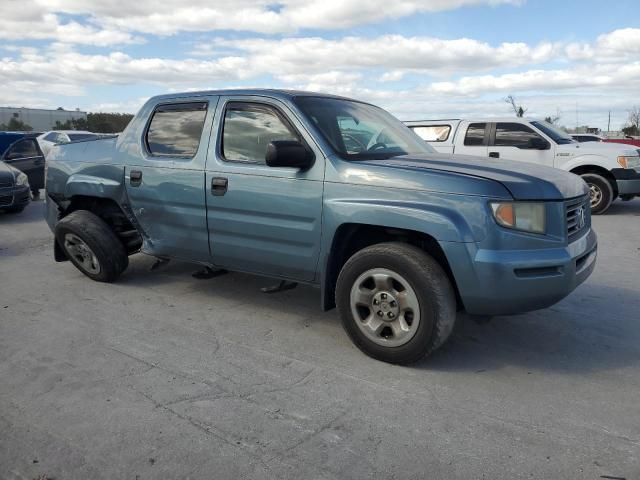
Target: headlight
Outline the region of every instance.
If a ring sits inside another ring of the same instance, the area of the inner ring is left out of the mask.
[[[28,176],[23,173],[19,173],[16,178],[15,182],[16,186],[28,186]]]
[[[617,159],[618,164],[623,168],[636,168],[640,167],[640,156],[618,156]]]
[[[504,227],[539,234],[545,233],[546,229],[545,203],[521,202],[496,202],[490,204],[494,218],[498,224]]]

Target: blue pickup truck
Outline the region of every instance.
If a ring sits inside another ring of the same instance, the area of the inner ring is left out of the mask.
[[[280,279],[282,289],[286,282],[300,282],[319,287],[323,309],[337,308],[347,334],[365,354],[392,363],[412,363],[436,350],[449,337],[459,311],[485,316],[511,314],[548,307],[566,296],[590,275],[595,265],[597,238],[591,227],[588,186],[576,175],[548,167],[437,153],[392,115],[370,104],[330,95],[274,90],[227,90],[157,96],[148,101],[119,137],[56,146],[47,161],[46,218],[55,235],[55,260],[69,260],[83,273],[96,281],[113,282],[128,266],[128,256],[139,251],[163,259],[178,259],[218,271],[241,271]]]

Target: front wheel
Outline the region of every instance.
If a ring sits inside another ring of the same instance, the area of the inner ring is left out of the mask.
[[[56,240],[70,261],[84,274],[95,281],[106,282],[113,282],[128,267],[128,256],[122,243],[106,222],[91,212],[84,210],[76,210],[60,220],[56,226],[55,233]]]
[[[445,342],[453,330],[456,317],[456,300],[454,290],[445,271],[432,257],[416,247],[403,243],[393,242],[380,244],[365,248],[352,256],[343,267],[338,278],[336,292],[336,303],[344,328],[356,346],[369,356],[389,363],[406,364],[413,363],[430,354]]]
[[[598,174],[592,173],[586,173],[581,175],[582,179],[589,185],[591,209],[592,213],[596,215],[604,213],[611,205],[614,199],[614,191],[610,182],[604,177]]]

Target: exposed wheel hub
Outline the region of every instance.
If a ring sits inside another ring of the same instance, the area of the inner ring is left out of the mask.
[[[100,264],[96,256],[87,244],[79,237],[71,233],[67,233],[64,237],[64,247],[68,254],[73,257],[84,270],[93,274],[98,274],[101,270]]]

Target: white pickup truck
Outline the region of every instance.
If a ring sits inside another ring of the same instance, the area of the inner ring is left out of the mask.
[[[551,166],[580,175],[590,187],[592,213],[597,214],[605,212],[616,198],[629,200],[640,194],[640,150],[631,145],[616,144],[596,142],[580,143],[574,140],[565,132],[545,121],[514,117],[476,120],[437,120],[404,122],[419,136],[440,152],[483,156],[535,163]]]

